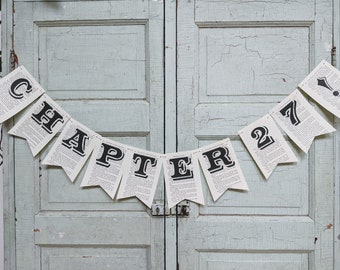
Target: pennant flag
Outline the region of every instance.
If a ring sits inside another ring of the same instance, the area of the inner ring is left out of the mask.
[[[282,135],[279,129],[276,125],[273,119],[267,113],[267,115],[247,126],[238,132],[242,140],[266,179],[268,179],[271,174],[277,165],[277,164],[282,163],[297,162],[297,159]]]
[[[98,134],[84,126],[78,122],[71,118],[68,122],[50,151],[45,158],[41,164],[47,165],[51,165],[58,166],[62,167],[72,182],[73,182],[85,163],[92,151],[95,145],[100,138]]]
[[[298,90],[296,90],[280,103],[271,110],[270,114],[291,139],[306,153],[307,153],[315,137],[327,133],[334,132],[335,130],[328,122],[324,120],[308,102]]]
[[[120,187],[118,192],[117,199],[120,199],[132,197],[136,197],[146,205],[150,208],[152,204],[157,185],[159,179],[160,173],[162,167],[161,156],[160,154],[135,148],[129,147],[128,151],[126,154],[126,158],[128,161],[124,167],[123,172],[123,176]]]
[[[196,153],[200,162],[204,175],[206,179],[212,196],[215,202],[228,188],[233,188],[234,185],[243,183],[244,189],[248,190],[248,188],[238,161],[231,143],[229,138],[223,140],[199,149]]]
[[[234,184],[230,187],[228,188],[231,189],[244,190],[248,191],[249,189],[247,184],[245,180],[246,179],[241,179],[241,182]]]
[[[126,156],[127,148],[126,146],[110,140],[102,138],[96,145],[90,159],[89,164],[82,182],[81,187],[95,186],[99,186],[113,199],[117,191],[120,181],[122,177],[124,163],[129,160],[125,158]]]
[[[8,133],[26,139],[29,145],[32,152],[33,156],[36,156],[48,143],[66,123],[70,118],[69,114],[68,114],[55,103],[51,98],[44,94],[30,109]]]
[[[330,112],[335,115],[339,118],[340,116],[340,71],[327,62],[328,61],[323,60],[299,85],[299,87],[321,105]]]
[[[16,114],[22,110],[35,100],[45,92],[43,88],[39,84],[29,73],[22,65],[0,80],[0,123],[2,123]]]
[[[197,156],[188,151],[189,152],[180,152],[172,154],[167,154],[163,160],[164,166],[165,183],[168,203],[168,207],[171,208],[183,200],[189,200],[203,205],[204,201],[198,161]]]

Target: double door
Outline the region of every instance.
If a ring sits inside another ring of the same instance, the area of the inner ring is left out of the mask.
[[[5,181],[12,193],[6,194],[12,216],[6,222],[6,269],[117,269],[181,269],[185,270],[274,269],[333,269],[333,224],[334,141],[331,135],[316,140],[308,154],[302,153],[295,145],[291,144],[299,160],[298,164],[280,165],[268,181],[264,179],[237,135],[238,130],[267,113],[271,108],[294,90],[298,84],[321,59],[329,59],[332,45],[332,1],[218,1],[200,0],[162,1],[144,0],[100,1],[14,1],[14,34],[13,45],[20,64],[24,65],[41,84],[50,96],[75,119],[107,138],[140,148],[162,153],[191,150],[227,137],[231,139],[249,187],[249,192],[229,190],[216,203],[212,199],[207,186],[203,181],[205,206],[190,203],[189,216],[169,215],[164,217],[156,216],[136,199],[113,201],[99,188],[80,188],[83,172],[72,184],[61,169],[40,165],[52,144],[34,159],[25,141],[17,138],[9,143],[15,152],[8,151],[7,160],[13,160],[6,167]],[[166,201],[162,178],[155,194],[155,204]],[[329,113],[320,111],[330,122],[334,121]]]

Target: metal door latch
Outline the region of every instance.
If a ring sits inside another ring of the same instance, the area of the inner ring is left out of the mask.
[[[176,205],[173,210],[174,210],[175,213],[173,214],[176,214],[176,206],[177,208],[177,215],[180,217],[188,217],[190,212],[190,205],[189,201],[182,201],[182,202]]]
[[[162,216],[166,215],[166,216],[170,215],[170,209],[164,206],[164,204],[160,202],[155,202],[157,203],[152,204],[151,209],[151,215],[154,216]]]
[[[187,217],[189,216],[190,208],[190,202],[186,200],[181,202],[172,208],[170,210],[168,207],[164,206],[164,203],[160,202],[156,202],[152,204],[151,209],[151,215],[154,216],[175,216],[176,214],[176,207],[177,209],[177,213],[178,217]]]

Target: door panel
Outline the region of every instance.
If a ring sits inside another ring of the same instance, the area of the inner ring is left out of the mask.
[[[75,119],[105,137],[140,148],[163,153],[164,138],[163,71],[163,3],[152,1],[101,1],[49,2],[38,1],[36,2],[15,2],[15,48],[20,64],[24,65],[41,84],[50,96]],[[42,166],[41,163],[55,140],[36,158],[32,157],[25,141],[15,138],[15,176],[17,220],[16,233],[16,269],[102,269],[110,267],[117,269],[163,269],[163,219],[152,219],[147,208],[138,199],[128,199],[117,202],[113,201],[99,188],[80,188],[84,170],[72,184],[60,168]],[[163,185],[160,184],[154,200],[163,200]]]
[[[259,118],[295,89],[297,85],[321,59],[329,59],[332,42],[332,1],[257,1],[221,0],[155,1],[151,0],[74,1],[14,1],[15,14],[14,47],[20,61],[42,85],[50,96],[77,120],[105,137],[140,148],[160,152],[174,152],[177,144],[177,151],[191,150],[230,136],[249,186],[249,192],[228,191],[214,203],[204,182],[205,206],[190,205],[190,216],[178,219],[178,225],[172,217],[167,218],[165,229],[162,218],[152,218],[144,205],[135,198],[114,202],[99,188],[79,188],[84,170],[72,184],[61,169],[41,166],[42,161],[55,140],[36,158],[32,158],[26,142],[16,137],[14,144],[16,227],[16,265],[10,265],[10,269],[159,269],[175,267],[175,247],[178,246],[179,267],[186,270],[195,269],[333,269],[333,142],[331,136],[323,136],[315,142],[307,155],[293,146],[300,163],[279,166],[269,180],[265,181],[237,134],[238,130]],[[155,198],[156,202],[164,200],[163,185],[159,183]],[[165,39],[163,40],[163,3],[167,17]],[[163,80],[166,76],[167,100],[164,100]],[[166,75],[163,69],[163,47],[166,55]],[[324,111],[319,111],[332,122],[332,117]],[[174,236],[177,229],[179,234],[177,244]],[[166,127],[164,121],[164,106],[166,110]],[[166,244],[166,263],[163,257]],[[177,72],[174,66],[177,55]],[[177,29],[177,54],[175,50]],[[164,144],[164,129],[167,136]],[[166,228],[166,243],[163,233]]]
[[[307,155],[291,144],[299,160],[297,164],[279,165],[267,182],[263,177],[237,135],[237,131],[261,117],[296,88],[299,83],[320,60],[329,58],[331,49],[332,1],[287,1],[220,1],[198,0],[194,1],[178,1],[178,42],[178,151],[190,150],[227,137],[231,139],[249,187],[249,192],[228,190],[217,202],[213,202],[206,183],[204,187],[206,206],[190,205],[190,217],[179,219],[179,261],[180,269],[322,269],[333,269],[332,243],[333,231],[326,225],[332,223],[333,145],[331,136],[324,136],[316,141]],[[327,112],[320,112],[331,121],[332,117]]]

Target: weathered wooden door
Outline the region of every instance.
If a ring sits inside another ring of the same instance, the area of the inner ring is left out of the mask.
[[[332,36],[332,1],[224,1],[196,0],[192,1],[178,1],[177,27],[178,59],[177,68],[178,89],[178,151],[189,150],[226,137],[231,138],[249,186],[249,192],[227,191],[217,202],[213,202],[205,184],[205,206],[190,205],[190,217],[180,219],[178,228],[179,268],[187,270],[276,269],[333,269],[333,233],[332,229],[333,215],[333,136],[324,136],[316,141],[307,156],[293,146],[300,161],[296,164],[279,166],[269,180],[265,181],[237,135],[238,130],[264,115],[278,102],[292,92],[317,63],[323,59],[331,60]],[[332,117],[326,113],[326,117],[332,122]]]
[[[41,84],[50,96],[75,119],[105,137],[144,149],[162,153],[164,141],[163,128],[163,1],[69,1],[65,2],[35,1],[14,1],[14,48],[20,64],[24,65]],[[12,249],[7,262],[7,269],[80,269],[152,269],[157,270],[163,268],[163,219],[151,218],[145,206],[137,200],[132,199],[114,202],[99,188],[84,189],[80,188],[82,173],[72,185],[62,169],[42,166],[41,161],[46,155],[52,144],[37,158],[33,158],[24,140],[14,139],[15,206],[16,208],[15,257]],[[162,184],[155,199],[163,199]]]
[[[15,217],[6,216],[6,269],[153,269],[176,269],[176,247],[179,267],[183,270],[274,269],[333,269],[333,140],[331,135],[316,140],[307,156],[294,147],[300,163],[279,166],[269,180],[265,181],[236,134],[238,130],[260,117],[295,89],[297,85],[321,59],[329,60],[332,46],[332,1],[250,1],[234,0],[230,1],[186,0],[172,1],[132,0],[90,1],[14,1],[14,48],[19,60],[40,82],[50,96],[77,120],[104,136],[133,146],[158,152],[191,150],[217,140],[230,136],[249,186],[249,192],[228,191],[214,203],[204,182],[206,206],[198,206],[191,202],[189,216],[181,218],[167,217],[165,226],[164,219],[152,217],[144,205],[133,199],[114,202],[99,188],[83,189],[79,188],[82,175],[72,184],[60,169],[48,168],[40,164],[48,150],[35,160],[24,140],[15,139],[8,157],[5,191],[13,192],[6,195],[16,210]],[[163,185],[159,184],[155,200],[164,201]],[[331,122],[333,117],[321,110]]]

